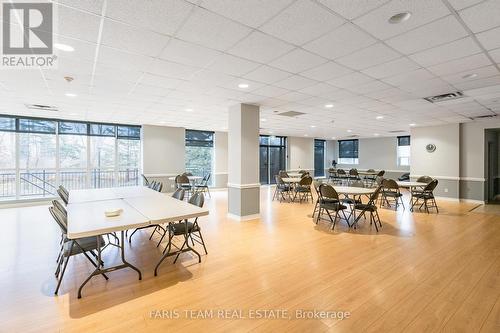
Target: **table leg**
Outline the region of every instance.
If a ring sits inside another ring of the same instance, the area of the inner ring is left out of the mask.
[[[139,280],[142,280],[142,274],[140,270],[136,267],[126,261],[124,249],[125,245],[124,238],[125,231],[121,231],[121,252],[122,264],[115,266],[106,268],[102,267],[103,265],[101,259],[101,251],[102,253],[101,244],[101,235],[97,236],[97,266],[95,270],[91,273],[81,285],[78,290],[78,298],[82,298],[82,290],[85,285],[89,282],[92,277],[103,274],[120,269],[127,268],[131,268],[138,272],[139,276]]]

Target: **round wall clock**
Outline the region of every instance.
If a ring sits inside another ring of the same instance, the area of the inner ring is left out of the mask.
[[[431,153],[435,151],[436,150],[436,146],[435,145],[431,143],[432,144],[427,144],[426,147],[427,152]]]

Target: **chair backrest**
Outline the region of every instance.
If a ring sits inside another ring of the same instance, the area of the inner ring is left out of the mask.
[[[59,226],[63,234],[66,234],[67,232],[67,220],[65,216],[59,210],[54,207],[49,207],[49,210],[54,219]]]
[[[378,198],[383,186],[378,186],[376,190],[370,196],[370,198],[368,204],[375,205],[376,205]]]
[[[349,175],[357,176],[358,174],[358,172],[356,168],[353,168],[349,170]]]
[[[377,185],[380,185],[378,186],[382,185],[382,184],[385,179],[386,178],[384,178],[381,176],[376,176],[375,180]]]
[[[189,200],[189,203],[199,207],[203,207],[204,203],[204,196],[202,192],[197,192],[193,194]]]
[[[157,182],[156,187],[153,189],[159,192],[161,192],[163,187],[163,183],[161,182]]]
[[[310,176],[309,172],[306,172],[302,174],[301,177],[302,178],[309,177]]]
[[[190,172],[185,172],[181,175],[189,176],[193,176],[194,175]]]
[[[383,170],[379,171],[380,172],[376,175],[379,177],[383,177],[385,173],[385,170]]]
[[[368,169],[367,172],[372,173],[376,172],[375,171],[374,169]]]
[[[172,195],[173,198],[177,199],[182,201],[184,199],[185,191],[185,190],[181,188],[177,188],[179,189],[176,189],[174,193]]]
[[[337,169],[337,174],[340,175],[346,175],[346,173],[344,169]]]
[[[300,186],[308,186],[312,184],[313,178],[308,175],[302,177],[299,183]]]
[[[303,170],[298,171],[299,174],[304,174],[308,172],[304,170]]]
[[[428,176],[422,176],[417,179],[417,182],[427,183],[428,185],[431,181],[432,183],[433,178]]]
[[[281,176],[279,175],[275,175],[275,179],[276,183],[278,186],[285,185],[285,184]]]
[[[395,190],[399,190],[399,187],[396,181],[392,179],[384,179],[382,183],[382,186],[386,189]]]
[[[67,217],[67,212],[64,206],[57,200],[52,200],[53,207],[62,213],[63,215]]]
[[[425,192],[433,192],[433,190],[437,187],[438,183],[438,181],[437,179],[433,179],[432,181],[428,183],[426,187],[424,189]]]
[[[321,184],[319,188],[319,192],[322,198],[326,198],[335,200],[339,201],[339,196],[335,189],[330,185],[328,184]]]
[[[69,200],[69,198],[64,191],[59,188],[58,187],[57,191],[56,191],[59,196],[65,204],[66,205],[68,204]]]
[[[184,174],[180,175],[178,175],[175,180],[176,183],[179,184],[189,184],[190,182],[188,176]]]
[[[279,176],[283,178],[287,178],[289,177],[288,173],[284,170],[280,170],[278,173]]]
[[[141,174],[143,181],[143,183],[145,186],[149,186],[149,182],[150,183],[148,179],[146,178],[144,174]]]
[[[319,187],[323,184],[320,181],[314,180],[312,183],[316,193],[318,194],[318,197],[320,195],[319,191]]]
[[[67,197],[69,197],[69,192],[63,185],[59,185],[59,189],[60,189],[64,192]]]
[[[353,187],[359,187],[364,188],[365,186],[364,182],[360,180],[355,180],[357,181],[352,182],[350,186]]]

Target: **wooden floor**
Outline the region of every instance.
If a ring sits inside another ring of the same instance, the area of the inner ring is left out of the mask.
[[[76,294],[78,286],[92,270],[84,258],[76,257],[70,263],[58,297],[53,295],[55,280],[53,276],[59,236],[56,224],[52,221],[46,206],[0,210],[0,332],[123,332],[127,331],[176,332],[239,332],[252,331],[275,332],[401,332],[447,331],[452,332],[500,332],[500,216],[492,214],[468,213],[475,205],[440,200],[440,215],[381,209],[382,229],[378,234],[368,223],[361,223],[359,230],[349,230],[343,223],[332,233],[327,222],[315,225],[310,217],[312,204],[270,202],[271,190],[263,187],[261,195],[261,220],[240,222],[226,218],[227,191],[216,192],[207,201],[211,214],[200,221],[209,251],[200,264],[188,254],[184,254],[176,265],[169,260],[161,267],[158,278],[152,275],[161,250],[148,240],[149,232],[141,232],[126,251],[130,261],[143,271],[143,281],[138,281],[136,272],[124,270],[109,273],[109,282],[97,276],[84,289],[84,297],[79,300]],[[213,310],[215,318],[218,310],[241,310],[245,316],[252,310],[288,310],[291,319],[186,319],[184,310]],[[351,313],[349,319],[295,319],[295,310],[342,311]],[[117,249],[108,249],[104,258],[107,264],[118,260]],[[174,315],[176,310],[179,319],[167,319],[166,314]],[[157,311],[163,311],[164,318],[153,318]]]

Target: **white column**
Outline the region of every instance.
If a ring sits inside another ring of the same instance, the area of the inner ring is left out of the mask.
[[[228,157],[228,212],[229,216],[242,220],[254,219],[259,217],[260,207],[259,159],[259,106],[244,104],[240,104],[229,108]]]

